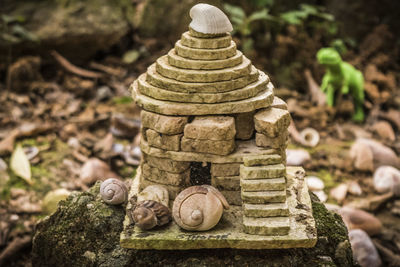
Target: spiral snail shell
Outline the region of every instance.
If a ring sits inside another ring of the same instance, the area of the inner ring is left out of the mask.
[[[186,230],[199,231],[205,231],[214,227],[219,221],[222,215],[224,208],[229,210],[229,205],[223,195],[215,188],[209,185],[202,185],[200,186],[194,186],[187,188],[181,192],[179,194],[174,201],[172,213],[175,221],[180,227]]]
[[[147,200],[153,200],[162,204],[168,207],[169,203],[169,195],[168,191],[165,186],[159,185],[149,185],[140,192],[137,197],[137,202],[139,202]]]
[[[128,198],[128,190],[124,182],[120,180],[113,178],[109,178],[101,183],[100,189],[100,193],[102,198],[107,204],[118,205],[126,202]]]
[[[143,230],[148,230],[153,228],[156,226],[160,226],[168,223],[171,219],[171,215],[169,209],[161,203],[151,200],[145,200],[137,203],[132,213],[135,224],[136,225]]]
[[[193,19],[189,26],[194,30],[201,33],[208,34],[220,34],[233,31],[232,25],[227,16],[218,8],[214,6],[207,4],[202,3],[196,5],[191,8],[190,13],[190,17]]]

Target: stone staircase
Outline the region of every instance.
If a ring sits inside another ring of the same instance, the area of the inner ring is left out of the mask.
[[[243,158],[244,163],[240,167],[240,179],[243,214],[243,219],[244,231],[249,234],[266,235],[287,235],[290,229],[289,211],[286,199],[286,168],[279,155],[274,154],[272,155],[267,155],[247,156]]]

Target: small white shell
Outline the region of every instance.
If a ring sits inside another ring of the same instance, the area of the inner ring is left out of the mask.
[[[102,183],[100,187],[100,193],[103,200],[108,204],[118,205],[126,202],[128,198],[128,190],[124,182],[114,178],[110,178],[102,182]]]
[[[168,191],[165,186],[157,185],[152,185],[148,186],[139,193],[137,197],[137,202],[141,202],[147,200],[152,200],[160,203],[167,207],[168,207],[169,203],[169,195]]]
[[[208,34],[219,34],[233,31],[232,25],[227,16],[218,8],[214,6],[207,4],[198,4],[192,7],[190,11],[190,17],[193,19],[189,26],[194,30],[201,33]]]
[[[300,135],[303,140],[303,145],[311,147],[315,147],[319,143],[320,137],[319,132],[312,128],[306,128],[300,132]]]

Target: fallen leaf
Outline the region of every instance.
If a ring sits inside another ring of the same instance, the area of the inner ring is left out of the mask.
[[[31,185],[33,182],[31,178],[31,170],[29,161],[23,149],[20,145],[17,145],[17,146],[12,155],[10,161],[10,167],[13,172],[18,176],[22,178]]]

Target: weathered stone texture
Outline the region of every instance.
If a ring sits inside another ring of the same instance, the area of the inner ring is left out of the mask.
[[[181,173],[190,168],[190,162],[179,161],[175,161],[167,158],[162,158],[151,156],[143,153],[143,157],[146,163],[151,166],[159,169],[165,171],[173,173]]]
[[[249,139],[253,136],[254,130],[254,113],[256,112],[252,111],[254,112],[240,113],[235,115],[236,138],[236,139],[245,140]]]
[[[245,156],[243,159],[244,166],[248,167],[255,166],[269,165],[273,164],[277,164],[281,163],[282,159],[280,155],[276,154],[272,154],[268,155],[253,155]]]
[[[142,174],[145,179],[149,181],[155,182],[160,184],[178,186],[186,186],[189,184],[190,178],[190,170],[188,169],[181,173],[171,173],[166,171],[160,170],[145,163],[143,164],[142,165]]]
[[[235,126],[234,118],[227,116],[206,116],[202,117],[197,117],[190,123],[186,124],[184,131],[184,136],[187,138],[209,140],[228,140],[233,139],[236,133]]]
[[[280,98],[275,96],[273,101],[271,105],[271,108],[277,108],[287,110],[288,108],[286,102],[284,101]]]
[[[286,169],[284,165],[282,164],[274,164],[276,165],[261,166],[247,167],[243,165],[240,166],[240,174],[242,179],[256,179],[271,178],[275,178],[284,177],[286,174]]]
[[[166,150],[173,151],[179,151],[180,149],[180,142],[182,135],[183,134],[172,135],[168,135],[159,133],[151,129],[147,129],[145,132],[145,136],[147,141],[150,146],[152,146]]]
[[[141,113],[141,117],[142,127],[152,129],[160,133],[172,135],[182,133],[185,125],[188,121],[188,117],[178,116],[167,116],[154,113],[148,111],[142,110]]]
[[[243,221],[244,229],[246,233],[260,235],[285,235],[289,232],[290,228],[290,224],[289,217],[278,217],[262,218],[258,218],[248,217],[244,216]]]
[[[256,145],[261,147],[280,148],[286,148],[288,140],[288,132],[282,131],[282,133],[276,137],[270,137],[266,135],[260,133],[256,133],[255,137],[256,143]]]
[[[240,191],[240,176],[233,176],[215,177],[213,176],[211,179],[211,185],[215,187],[220,190],[236,191]]]
[[[193,48],[214,49],[227,47],[231,45],[231,43],[232,39],[230,34],[225,34],[227,35],[215,38],[200,38],[192,36],[188,31],[182,34],[181,39],[181,44],[185,46]]]
[[[175,44],[175,48],[176,52],[179,56],[191,59],[204,60],[214,60],[230,58],[236,54],[236,45],[232,40],[228,47],[215,49],[204,49],[192,48],[182,45],[181,41],[179,39]]]
[[[231,163],[221,164],[213,163],[211,166],[211,175],[214,176],[238,176],[240,173],[240,163]]]
[[[286,131],[286,130],[290,123],[290,113],[286,110],[275,108],[265,109],[260,111],[255,114],[254,118],[255,124],[255,128],[257,132],[267,135],[269,137],[276,137]]]
[[[182,151],[192,152],[205,153],[220,155],[227,155],[234,151],[235,147],[235,143],[234,139],[230,140],[206,140],[186,138],[184,135],[181,140],[181,147]]]

